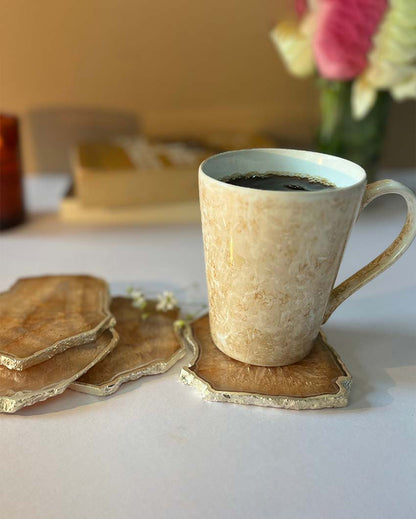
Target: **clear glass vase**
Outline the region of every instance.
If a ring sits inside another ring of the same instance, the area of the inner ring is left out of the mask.
[[[366,170],[367,176],[372,181],[379,164],[391,100],[389,93],[384,91],[379,91],[375,104],[368,114],[362,120],[355,120],[352,115],[351,104],[351,82],[343,82],[329,81],[321,79],[319,82],[320,94],[321,123],[317,140],[317,148],[321,152],[342,157],[359,164]]]

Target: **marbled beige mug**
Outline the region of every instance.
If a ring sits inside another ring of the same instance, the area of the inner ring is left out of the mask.
[[[408,248],[416,233],[416,199],[411,190],[394,180],[382,180],[366,186],[366,175],[361,167],[347,160],[312,152],[277,149],[254,149],[228,152],[213,156],[202,163],[199,172],[200,199],[210,314],[211,335],[217,347],[230,357],[246,363],[265,366],[281,366],[299,361],[309,353],[321,325],[346,298],[388,267]],[[383,194],[397,193],[406,200],[408,209],[407,219],[399,236],[381,255],[337,287],[333,288],[345,246],[353,224],[361,210],[372,200]],[[278,171],[324,179],[334,184],[336,188],[309,192],[268,191],[237,186],[225,183],[220,180],[235,173],[246,174],[254,171],[260,173]]]

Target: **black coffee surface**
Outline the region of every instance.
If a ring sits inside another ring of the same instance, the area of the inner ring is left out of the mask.
[[[244,174],[235,174],[229,177],[222,179],[223,182],[242,187],[265,190],[280,191],[305,191],[307,192],[334,188],[334,184],[320,182],[311,177],[297,176],[288,175],[283,172],[271,172],[262,174],[254,172]]]

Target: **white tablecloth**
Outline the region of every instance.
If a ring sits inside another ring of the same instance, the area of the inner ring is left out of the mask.
[[[130,517],[174,518],[368,518],[416,518],[416,245],[399,262],[344,303],[324,327],[330,343],[335,347],[354,376],[350,407],[343,409],[302,412],[205,402],[190,388],[177,381],[181,362],[166,374],[126,384],[114,396],[100,398],[67,391],[61,396],[11,415],[1,415],[0,517],[7,519],[107,518]],[[165,288],[176,290],[192,287],[198,300],[206,298],[201,233],[198,225],[103,228],[66,226],[46,213],[55,208],[67,182],[66,177],[44,176],[30,179],[27,184],[28,206],[33,215],[30,223],[2,234],[0,241],[0,290],[6,290],[18,277],[49,273],[90,273],[108,279],[114,293],[123,292],[131,283],[149,290]],[[340,278],[344,278],[380,252],[397,234],[404,218],[404,204],[397,196],[375,202],[363,214],[354,228],[341,269]]]

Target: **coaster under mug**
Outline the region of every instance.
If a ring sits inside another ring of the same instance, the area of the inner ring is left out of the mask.
[[[352,378],[346,367],[334,349],[328,344],[321,330],[308,356],[295,364],[279,367],[264,367],[242,363],[227,356],[217,348],[211,338],[209,316],[205,315],[181,329],[180,336],[182,343],[193,350],[194,356],[190,366],[182,368],[180,378],[182,382],[195,388],[204,400],[301,410],[343,407],[347,406]]]

